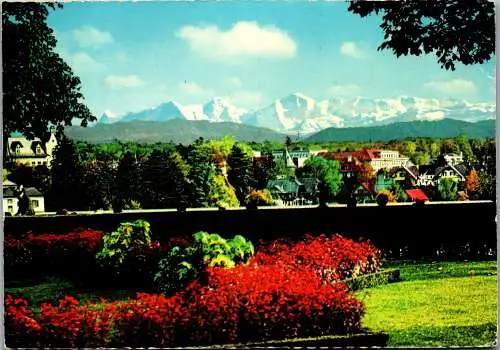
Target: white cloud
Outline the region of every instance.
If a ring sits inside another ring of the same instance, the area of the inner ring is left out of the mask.
[[[231,87],[239,87],[243,86],[243,83],[241,79],[237,77],[231,77],[227,79],[227,85]]]
[[[366,54],[362,48],[358,46],[359,45],[354,42],[345,42],[341,44],[340,50],[341,54],[358,59],[366,58]]]
[[[337,85],[332,85],[328,90],[328,94],[332,96],[349,96],[358,95],[362,92],[362,88],[359,86],[355,84],[335,84]]]
[[[130,75],[120,76],[114,75],[110,75],[105,78],[105,84],[112,88],[116,89],[125,88],[132,88],[140,86],[144,84],[144,82],[139,76],[135,75]]]
[[[112,43],[114,40],[112,36],[109,32],[101,31],[91,26],[87,25],[73,31],[73,36],[77,43],[82,47],[97,47],[105,44]]]
[[[66,53],[62,52],[61,57],[66,60],[67,57],[68,64],[78,73],[91,72],[96,72],[104,70],[106,67],[105,65],[97,61],[88,54],[84,52],[79,52],[72,55],[68,57]]]
[[[183,93],[184,93],[191,96],[201,96],[212,95],[213,91],[210,89],[204,87],[197,83],[193,82],[186,81],[183,83],[179,84],[179,87]]]
[[[262,107],[264,101],[264,97],[262,93],[257,91],[247,90],[237,90],[228,95],[227,98],[229,100],[236,106],[248,109],[254,109]]]
[[[273,26],[262,26],[255,22],[240,21],[234,24],[232,28],[226,31],[221,30],[216,26],[184,26],[175,34],[179,37],[187,41],[191,50],[197,54],[213,59],[223,59],[255,57],[280,58],[290,58],[296,55],[297,46],[293,40],[283,31]]]
[[[454,79],[449,81],[432,81],[425,84],[424,87],[427,89],[449,94],[465,94],[472,93],[476,91],[476,87],[474,82],[468,80],[462,79]]]

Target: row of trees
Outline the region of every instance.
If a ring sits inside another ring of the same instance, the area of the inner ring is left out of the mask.
[[[51,170],[44,166],[33,168],[24,166],[16,167],[7,177],[15,183],[39,188],[46,195],[46,207],[48,211],[63,209],[72,210],[124,209],[143,208],[216,207],[235,207],[247,204],[247,197],[253,191],[265,189],[269,179],[276,177],[286,167],[269,159],[259,162],[253,160],[251,148],[243,143],[237,143],[232,137],[227,137],[222,140],[213,140],[207,141],[200,139],[188,146],[167,144],[159,144],[148,146],[133,145],[126,145],[129,149],[117,145],[97,146],[80,143],[76,144],[71,140],[63,138],[56,149]],[[107,148],[113,152],[105,152],[102,148]]]
[[[361,183],[368,183],[373,187],[376,175],[370,165],[361,165],[355,177],[341,179],[338,162],[318,157],[308,159],[304,167],[296,170],[287,168],[284,161],[273,162],[271,155],[272,149],[268,149],[260,159],[252,159],[253,148],[268,147],[269,143],[251,145],[236,142],[231,136],[220,140],[207,140],[199,139],[187,146],[164,143],[145,145],[118,142],[96,145],[72,141],[64,137],[56,149],[51,171],[44,166],[15,168],[9,176],[10,180],[28,187],[37,187],[46,197],[46,210],[51,211],[61,209],[78,210],[153,208],[202,207],[233,207],[246,205],[251,198],[270,203],[269,194],[262,193],[271,178],[312,177],[320,180],[319,192],[324,202],[334,200],[341,203],[347,203],[355,197]],[[432,140],[392,141],[405,149],[406,155],[423,147],[437,148],[441,152],[462,152],[466,162],[473,170],[464,185],[445,183],[439,185],[433,199],[455,200],[459,190],[466,190],[471,199],[495,199],[496,178],[495,155],[496,149],[494,140],[468,140],[464,135],[452,140]],[[403,187],[395,184],[388,188],[390,198],[399,201],[407,200]],[[382,147],[391,148],[389,143]],[[301,144],[294,146],[304,148]]]

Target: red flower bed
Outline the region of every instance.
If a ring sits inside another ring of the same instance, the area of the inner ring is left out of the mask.
[[[376,271],[379,267],[378,250],[368,242],[355,242],[337,235],[330,237],[323,235],[318,237],[306,236],[305,240],[296,244],[283,240],[262,246],[248,264],[229,269],[215,267],[206,269],[206,282],[194,281],[184,290],[172,297],[153,294],[138,294],[137,298],[124,301],[78,304],[77,300],[67,296],[57,305],[41,304],[40,314],[36,316],[29,312],[25,301],[6,297],[6,328],[7,344],[12,347],[159,347],[222,344],[290,338],[353,333],[359,331],[364,308],[362,303],[349,294],[344,283],[339,280],[359,274]],[[167,247],[155,243],[149,247],[134,250],[134,254],[129,258],[130,270],[126,270],[125,277],[133,276],[132,271],[137,271],[137,266],[149,266],[143,259],[152,263]],[[54,242],[52,247],[64,244],[67,240]],[[91,244],[77,244],[85,251]],[[138,271],[144,275],[153,271]]]
[[[380,267],[380,252],[369,241],[363,242],[356,242],[352,240],[341,236],[337,234],[332,236],[322,235],[315,237],[306,235],[305,240],[294,244],[286,240],[281,240],[265,244],[263,242],[258,252],[254,257],[252,261],[259,265],[280,264],[289,265],[296,269],[302,269],[316,272],[323,279],[332,282],[338,280],[357,276],[363,274],[376,272]]]
[[[33,234],[29,233],[19,238],[6,237],[4,240],[5,269],[6,279],[28,277],[44,275],[48,272],[56,273],[62,270],[67,270],[72,273],[69,269],[78,267],[77,265],[88,268],[93,265],[95,252],[98,250],[102,241],[103,232],[94,230],[90,230],[79,228],[70,233],[62,235],[48,234]]]
[[[105,267],[98,266],[95,257],[96,253],[101,249],[104,232],[95,230],[79,228],[67,234],[58,235],[54,234],[35,234],[29,233],[17,238],[7,236],[4,240],[5,272],[6,280],[16,280],[25,278],[42,277],[48,275],[61,275],[69,277],[88,278],[96,279],[99,284],[107,281],[111,283],[118,282],[109,276],[116,275],[116,271],[107,271]],[[119,275],[124,276],[125,280],[141,283],[152,283],[152,277],[156,272],[159,260],[172,245],[188,245],[187,240],[180,238],[171,238],[164,244],[154,242],[149,246],[134,247],[125,260]]]
[[[170,298],[160,295],[138,294],[137,298],[127,301],[78,306],[75,299],[66,296],[56,307],[44,303],[40,309],[40,315],[35,317],[27,311],[24,301],[6,299],[6,315],[7,344],[11,346],[46,347],[153,347],[222,344],[261,340],[349,333],[358,331],[363,310],[363,304],[348,294],[343,284],[324,284],[314,274],[304,271],[297,271],[280,265],[262,266],[242,266],[232,269],[214,268],[209,270],[209,286],[203,286],[194,281],[185,291]]]

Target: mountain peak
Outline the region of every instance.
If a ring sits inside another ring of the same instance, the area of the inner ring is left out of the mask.
[[[385,125],[395,123],[422,120],[439,120],[447,118],[473,122],[488,119],[494,119],[496,115],[496,107],[494,103],[485,102],[481,103],[469,102],[463,100],[451,99],[422,98],[408,95],[389,98],[343,97],[333,96],[320,102],[300,92],[294,92],[276,100],[267,106],[250,111],[246,111],[238,108],[221,96],[215,96],[204,104],[196,105],[183,105],[173,101],[168,101],[154,108],[135,113],[130,113],[119,119],[112,112],[108,111],[101,117],[99,122],[104,124],[118,120],[123,121],[141,120],[146,121],[166,121],[174,119],[195,120],[206,120],[212,122],[231,122],[269,128],[279,132],[297,132],[312,133],[332,126],[339,127],[356,127]]]

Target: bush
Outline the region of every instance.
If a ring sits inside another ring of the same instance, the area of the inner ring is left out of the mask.
[[[268,189],[263,189],[265,190],[255,190],[251,191],[245,200],[245,204],[248,206],[268,206],[273,205],[273,199],[271,193]]]
[[[120,270],[120,267],[128,253],[138,246],[149,246],[151,243],[150,223],[142,220],[137,220],[132,223],[126,222],[120,224],[119,228],[115,231],[104,235],[103,240],[104,245],[101,251],[97,253],[96,257],[98,260],[116,268],[118,274]]]
[[[148,294],[138,294],[136,299],[121,301],[79,305],[77,300],[67,296],[55,306],[44,303],[40,308],[40,316],[35,316],[28,311],[25,301],[6,297],[6,342],[8,346],[31,347],[168,347],[237,343],[252,341],[353,333],[361,330],[360,321],[364,311],[362,303],[348,294],[344,284],[324,284],[313,273],[296,270],[277,265],[259,267],[240,265],[233,269],[209,268],[209,278],[207,287],[195,282],[191,283],[185,292],[168,298],[162,295]]]
[[[129,200],[131,201],[126,202],[124,208],[126,210],[137,210],[141,209],[141,206],[139,202],[134,200]]]
[[[307,235],[303,241],[298,243],[293,244],[289,241],[283,240],[270,243],[262,247],[252,260],[252,262],[262,265],[281,264],[291,266],[296,269],[313,271],[321,278],[326,281],[332,282],[368,273],[372,273],[378,271],[380,267],[380,251],[373,246],[369,241],[363,242],[356,242],[338,235],[329,236],[323,235],[315,237]]]
[[[252,243],[244,238],[244,237],[240,235],[236,235],[235,237],[228,242],[230,247],[229,254],[232,260],[236,263],[246,263],[254,254],[254,247]]]
[[[8,237],[4,238],[4,248],[5,280],[47,276],[47,274],[70,276],[87,274],[89,271],[93,270],[95,265],[94,254],[100,249],[102,242],[103,232],[99,231],[79,228],[70,233],[61,235],[49,234],[33,234],[29,233],[18,238]]]
[[[382,191],[378,193],[376,197],[376,201],[379,206],[384,207],[386,206],[388,202],[393,202],[395,201],[394,197],[391,192],[386,191]]]
[[[160,260],[158,267],[158,271],[153,280],[158,284],[159,290],[169,295],[173,294],[182,289],[191,281],[198,277],[203,269],[203,257],[200,250],[191,247],[187,248],[182,248],[177,246],[172,248],[164,259]]]
[[[192,247],[183,248],[179,247],[175,247],[171,249],[166,258],[161,260],[158,267],[158,271],[155,277],[155,281],[158,285],[160,290],[170,295],[171,294],[184,288],[189,282],[201,277],[203,277],[203,272],[207,266],[215,266],[228,268],[232,268],[238,263],[246,263],[254,253],[254,249],[252,243],[239,235],[228,241],[217,234],[212,234],[202,231],[193,235],[194,241]]]
[[[204,262],[211,266],[218,266],[233,267],[236,262],[246,263],[250,257],[254,254],[254,249],[252,243],[240,235],[236,235],[233,239],[227,241],[218,234],[212,234],[205,232],[199,232],[193,235],[194,239],[194,246],[196,249],[200,249],[203,254]]]

